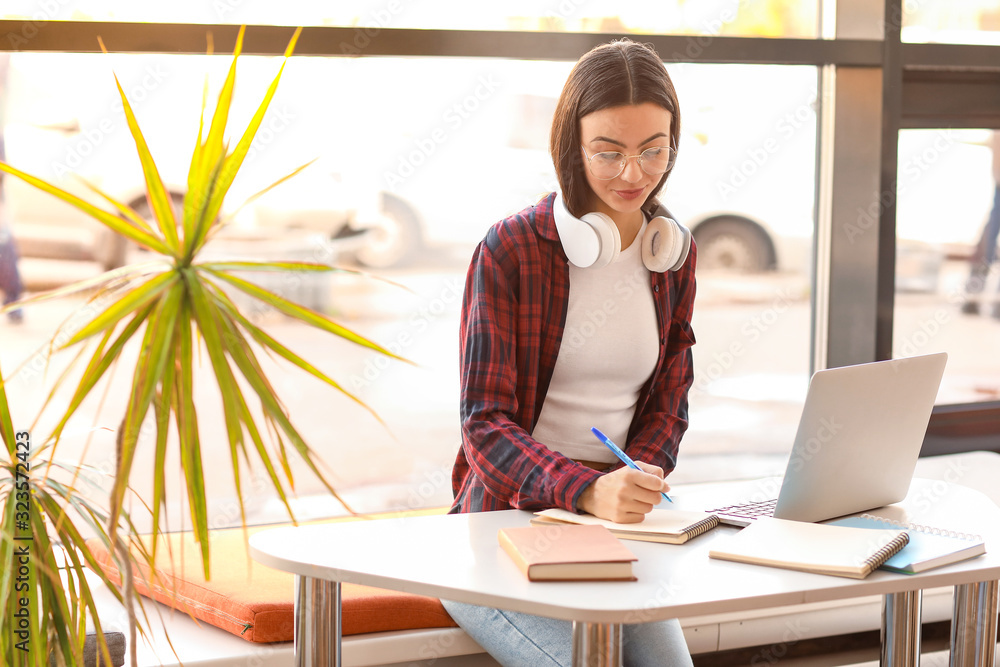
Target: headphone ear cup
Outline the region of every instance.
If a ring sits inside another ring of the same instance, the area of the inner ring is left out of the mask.
[[[552,210],[555,223],[562,247],[570,263],[580,268],[601,267],[608,265],[620,249],[621,242],[617,227],[607,215],[595,212],[587,214],[578,219],[568,211],[560,193],[557,193]]]
[[[610,264],[621,251],[621,240],[618,228],[612,219],[604,213],[596,212],[590,212],[579,218],[592,228],[598,239],[598,256],[590,266],[594,268],[602,268]]]
[[[676,271],[680,269],[684,265],[689,254],[692,240],[692,232],[685,226],[681,225],[675,221],[675,223],[682,232],[684,237],[681,246],[680,251],[681,251],[676,262],[671,268],[671,270]]]
[[[683,265],[688,255],[691,238],[690,232],[674,220],[663,216],[659,216],[652,219],[648,224],[642,238],[642,259],[644,264],[650,271],[663,272],[668,270],[676,271]]]

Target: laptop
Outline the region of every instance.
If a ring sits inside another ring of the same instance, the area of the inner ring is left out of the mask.
[[[907,494],[947,360],[947,353],[925,355],[815,371],[811,380],[791,453],[777,498],[704,510],[718,515],[723,523],[744,527],[763,515],[811,523],[868,510],[901,501]]]

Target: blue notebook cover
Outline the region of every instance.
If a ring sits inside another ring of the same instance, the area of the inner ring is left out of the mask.
[[[880,569],[909,574],[917,573],[977,556],[985,552],[985,544],[979,536],[961,534],[915,525],[901,524],[869,515],[865,515],[826,522],[830,524],[869,528],[900,528],[906,530],[910,539],[907,545],[883,564]]]

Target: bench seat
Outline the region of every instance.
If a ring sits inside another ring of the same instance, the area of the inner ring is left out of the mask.
[[[276,527],[268,525],[210,531],[211,569],[209,579],[204,576],[199,545],[191,532],[170,533],[162,537],[157,548],[156,572],[144,567],[136,573],[135,586],[139,593],[251,642],[266,643],[291,641],[294,636],[294,575],[263,566],[250,557],[246,539],[249,535]],[[342,588],[342,635],[349,635],[412,629],[457,627],[437,598],[345,583]],[[117,567],[103,543],[95,538],[88,541],[88,546],[101,568],[113,583],[120,585],[121,580]],[[444,513],[446,508],[357,517],[349,516],[309,523],[325,523],[390,518],[399,516]],[[147,550],[152,544],[148,535],[144,540]]]

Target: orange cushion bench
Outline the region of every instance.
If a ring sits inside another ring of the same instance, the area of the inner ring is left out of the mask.
[[[252,642],[281,642],[294,640],[294,575],[272,569],[255,561],[250,556],[245,542],[248,535],[278,526],[266,525],[251,527],[214,530],[210,532],[211,580],[204,578],[199,546],[191,532],[170,533],[160,540],[158,546],[155,579],[149,571],[136,572],[135,585],[139,593]],[[346,583],[342,587],[342,635],[349,635],[400,630],[458,627],[436,598]],[[116,584],[121,583],[118,570],[103,544],[94,538],[87,543],[101,567]],[[444,513],[446,508],[313,521],[309,524],[341,521],[372,520],[410,515]]]

